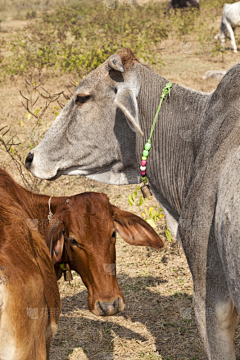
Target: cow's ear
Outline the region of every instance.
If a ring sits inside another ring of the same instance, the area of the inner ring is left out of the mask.
[[[51,258],[53,264],[57,263],[62,257],[63,253],[64,243],[64,227],[62,222],[61,222],[57,219],[52,219],[48,229],[47,232],[47,245],[49,249]]]
[[[129,212],[123,211],[116,207],[111,204],[113,211],[113,216],[114,224],[117,230],[123,239],[124,240],[131,245],[147,246],[155,248],[160,249],[165,245],[159,236],[155,231],[146,221],[135,215]]]
[[[132,91],[130,89],[126,89],[126,90],[118,92],[114,101],[123,112],[125,114],[129,127],[135,132],[139,131],[138,132],[142,135],[143,135],[138,118],[138,107],[136,98]]]

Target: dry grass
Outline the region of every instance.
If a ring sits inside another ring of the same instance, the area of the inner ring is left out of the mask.
[[[87,291],[80,278],[76,275],[70,284],[60,280],[59,285],[62,302],[62,313],[60,319],[58,331],[52,342],[50,359],[93,360],[127,359],[132,360],[178,359],[191,360],[205,359],[198,336],[192,303],[192,281],[184,254],[176,241],[169,243],[164,234],[166,227],[165,219],[160,219],[157,225],[157,230],[164,239],[165,247],[162,251],[156,251],[149,248],[137,247],[132,247],[119,238],[117,242],[117,279],[126,299],[126,307],[123,313],[110,317],[98,317],[90,313],[87,308]],[[224,57],[224,63],[220,57],[212,57],[210,52],[202,52],[194,51],[190,54],[183,53],[180,48],[180,40],[173,36],[162,44],[159,51],[166,66],[160,69],[155,66],[154,70],[172,81],[197,90],[210,92],[216,88],[218,81],[213,79],[203,80],[202,77],[207,70],[228,69],[240,60],[240,54],[233,55],[229,50]],[[114,204],[125,210],[131,211],[141,216],[142,208],[128,205],[127,196],[137,187],[132,185],[119,187],[115,186],[110,186],[80,177],[62,177],[54,182],[43,181],[39,186],[40,192],[52,195],[71,195],[87,191],[105,192]],[[17,132],[20,137],[25,137],[25,131],[32,121],[25,117],[26,111],[22,106],[19,92],[24,86],[24,79],[18,79],[14,82],[0,84],[1,107],[0,120],[0,125],[11,125],[11,135]],[[42,78],[46,88],[50,91],[56,93],[65,89],[70,82],[70,76],[64,75],[57,78]],[[21,182],[20,176],[5,154],[1,152],[0,166],[6,168],[18,182]],[[240,359],[240,327],[238,326],[235,338],[236,354]],[[47,118],[42,127],[42,132],[49,127],[55,116],[50,109]],[[220,22],[220,15],[213,23],[217,33]],[[156,199],[150,205],[157,206]],[[22,119],[24,123],[24,128],[19,124]]]

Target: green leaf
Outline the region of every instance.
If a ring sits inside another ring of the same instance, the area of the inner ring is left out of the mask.
[[[131,206],[135,205],[134,204],[134,202],[132,202],[131,195],[128,196],[128,201]]]
[[[139,202],[138,206],[141,206],[143,203],[143,196],[141,196],[139,200]]]
[[[157,215],[156,209],[155,211],[154,208],[151,212],[150,217],[151,215],[151,219],[152,217],[155,221],[155,218]]]
[[[172,243],[172,238],[171,233],[169,229],[168,228],[165,232],[166,236],[170,243],[171,241]]]
[[[147,219],[146,222],[154,228],[156,228],[156,227],[155,223],[153,219]]]
[[[131,198],[133,205],[135,202],[135,200],[136,196],[135,192],[131,194]]]

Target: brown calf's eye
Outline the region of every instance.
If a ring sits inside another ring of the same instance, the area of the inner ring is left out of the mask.
[[[116,231],[113,231],[112,236],[112,237],[116,237]]]
[[[79,245],[75,239],[71,236],[70,235],[68,239],[71,244],[77,246]]]
[[[91,97],[90,95],[77,95],[75,101],[75,102],[77,105],[81,105],[87,102]]]

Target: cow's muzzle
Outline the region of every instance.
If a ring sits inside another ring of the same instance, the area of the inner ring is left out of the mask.
[[[92,312],[96,315],[101,316],[109,316],[114,315],[124,310],[125,305],[123,299],[120,297],[117,298],[117,299],[112,302],[107,302],[97,301],[95,305],[95,307]]]

